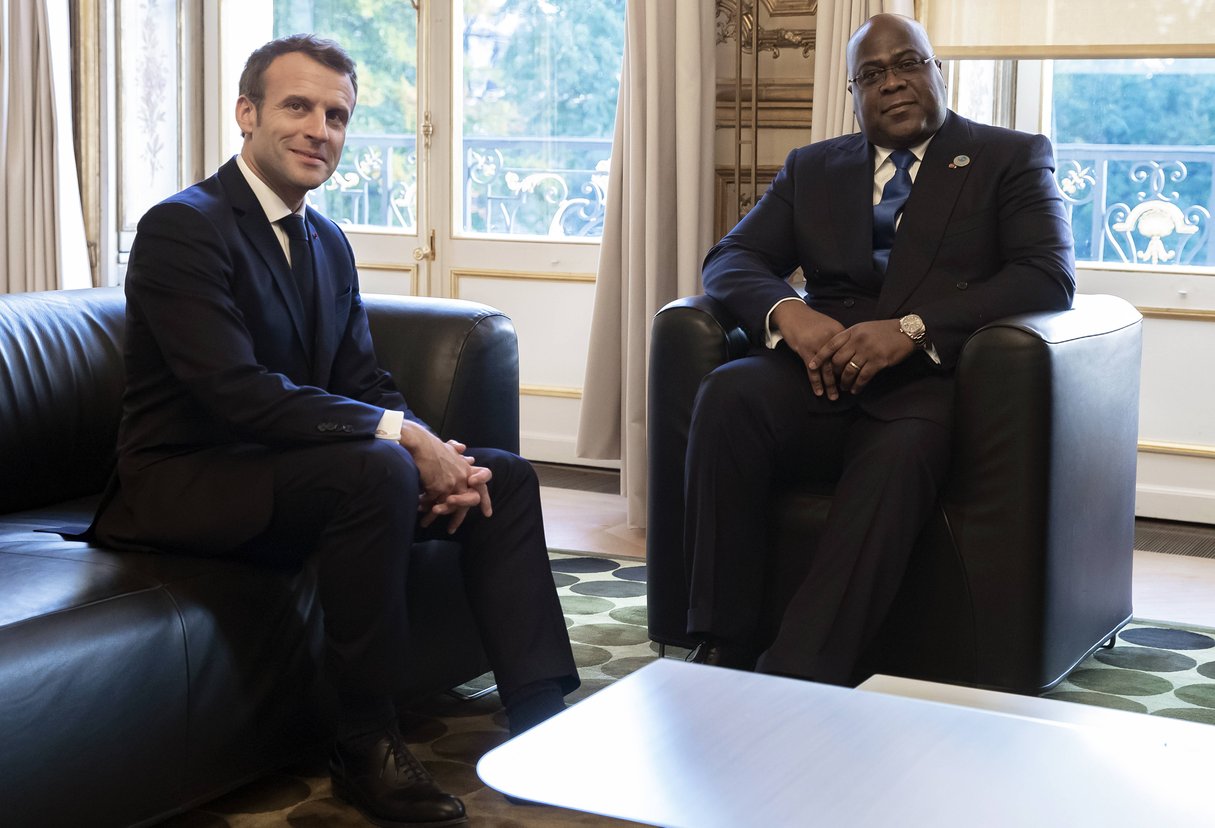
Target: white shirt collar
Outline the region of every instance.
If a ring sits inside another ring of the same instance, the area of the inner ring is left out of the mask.
[[[895,150],[874,145],[875,152],[874,163],[874,171],[880,169],[887,159]],[[925,154],[927,147],[935,135],[935,133],[920,143],[909,148],[917,162],[921,161]]]
[[[269,185],[256,175],[248,165],[243,157],[239,153],[236,157],[237,165],[254,193],[268,220],[274,225],[292,212],[304,217],[307,204],[306,198],[298,210],[291,210],[279,196],[271,189]]]

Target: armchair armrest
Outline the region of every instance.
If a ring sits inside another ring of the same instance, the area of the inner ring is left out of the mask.
[[[965,345],[957,370],[953,470],[941,501],[959,554],[968,575],[979,640],[997,643],[981,649],[979,672],[992,684],[1015,686],[1014,676],[1040,675],[1051,679],[1066,672],[1075,653],[1084,653],[1095,633],[1082,619],[1097,617],[1124,621],[1130,614],[1130,571],[1133,542],[1142,317],[1131,304],[1112,296],[1078,295],[1071,310],[1021,315],[1000,320],[977,331]]]
[[[700,295],[675,300],[657,312],[652,325],[648,386],[648,471],[647,577],[650,594],[664,596],[660,601],[650,601],[649,630],[652,639],[661,643],[686,646],[691,643],[686,634],[687,591],[683,551],[684,466],[693,405],[702,378],[722,364],[745,355],[750,347],[746,334],[723,305],[707,296]]]
[[[519,358],[516,332],[508,316],[490,307],[469,301],[423,297],[369,295],[363,295],[378,361],[392,376],[413,411],[444,439],[455,438],[469,445],[519,451]]]

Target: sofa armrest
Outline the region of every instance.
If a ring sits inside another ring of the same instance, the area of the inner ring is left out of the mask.
[[[953,469],[942,501],[955,544],[969,578],[979,639],[1008,643],[979,652],[981,675],[1064,672],[1071,664],[1049,665],[1054,656],[1084,651],[1091,631],[1069,620],[1070,614],[1129,617],[1131,556],[1133,540],[1142,318],[1131,304],[1112,296],[1078,295],[1071,310],[1021,315],[1000,320],[977,331],[964,346],[957,370]],[[1025,595],[1038,596],[1042,606],[1026,606]],[[1046,584],[1066,585],[1066,589],[1042,590]]]
[[[511,320],[503,313],[485,305],[459,299],[363,295],[379,365],[390,373],[412,409],[444,439],[458,439],[467,444],[519,452],[519,360],[517,336]]]
[[[661,595],[661,600],[650,600],[649,631],[651,639],[666,644],[687,645],[686,627],[687,593],[683,554],[684,466],[693,405],[702,378],[720,365],[746,354],[750,346],[745,333],[723,305],[704,295],[674,300],[657,313],[652,324],[648,386],[648,464],[647,577],[650,596]]]

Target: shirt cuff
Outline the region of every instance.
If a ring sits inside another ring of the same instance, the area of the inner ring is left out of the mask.
[[[769,349],[774,349],[783,339],[783,335],[772,327],[772,315],[778,305],[785,302],[794,301],[805,301],[799,297],[788,297],[779,301],[772,306],[765,318],[764,335],[764,344]]]
[[[389,410],[385,410],[376,429],[375,437],[379,439],[391,440],[395,442],[399,442],[401,438],[401,431],[404,419],[404,413],[400,411]]]

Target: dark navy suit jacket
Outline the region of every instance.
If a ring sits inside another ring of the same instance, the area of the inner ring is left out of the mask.
[[[798,295],[785,280],[800,265],[807,280],[805,302],[848,327],[857,322],[920,314],[942,362],[940,368],[918,353],[899,365],[881,372],[857,398],[845,394],[837,404],[821,399],[823,407],[857,404],[877,418],[921,417],[948,424],[952,405],[952,369],[968,336],[984,324],[1016,313],[1069,307],[1075,286],[1071,229],[1053,177],[1054,161],[1051,144],[1044,136],[981,125],[951,113],[928,146],[903,213],[885,275],[875,271],[872,261],[874,150],[861,133],[828,140],[794,150],[759,203],[708,254],[702,271],[707,294],[723,302],[761,344],[767,312],[781,299]]]
[[[126,388],[118,454],[119,495],[98,524],[99,533],[118,544],[218,551],[252,538],[268,524],[273,509],[272,474],[267,452],[331,441],[372,439],[384,409],[400,410],[417,421],[387,374],[378,368],[360,295],[353,254],[345,237],[334,223],[309,208],[305,219],[313,235],[316,307],[314,335],[310,337],[289,265],[264,211],[233,158],[213,176],[155,206],[140,220],[127,272]]]

